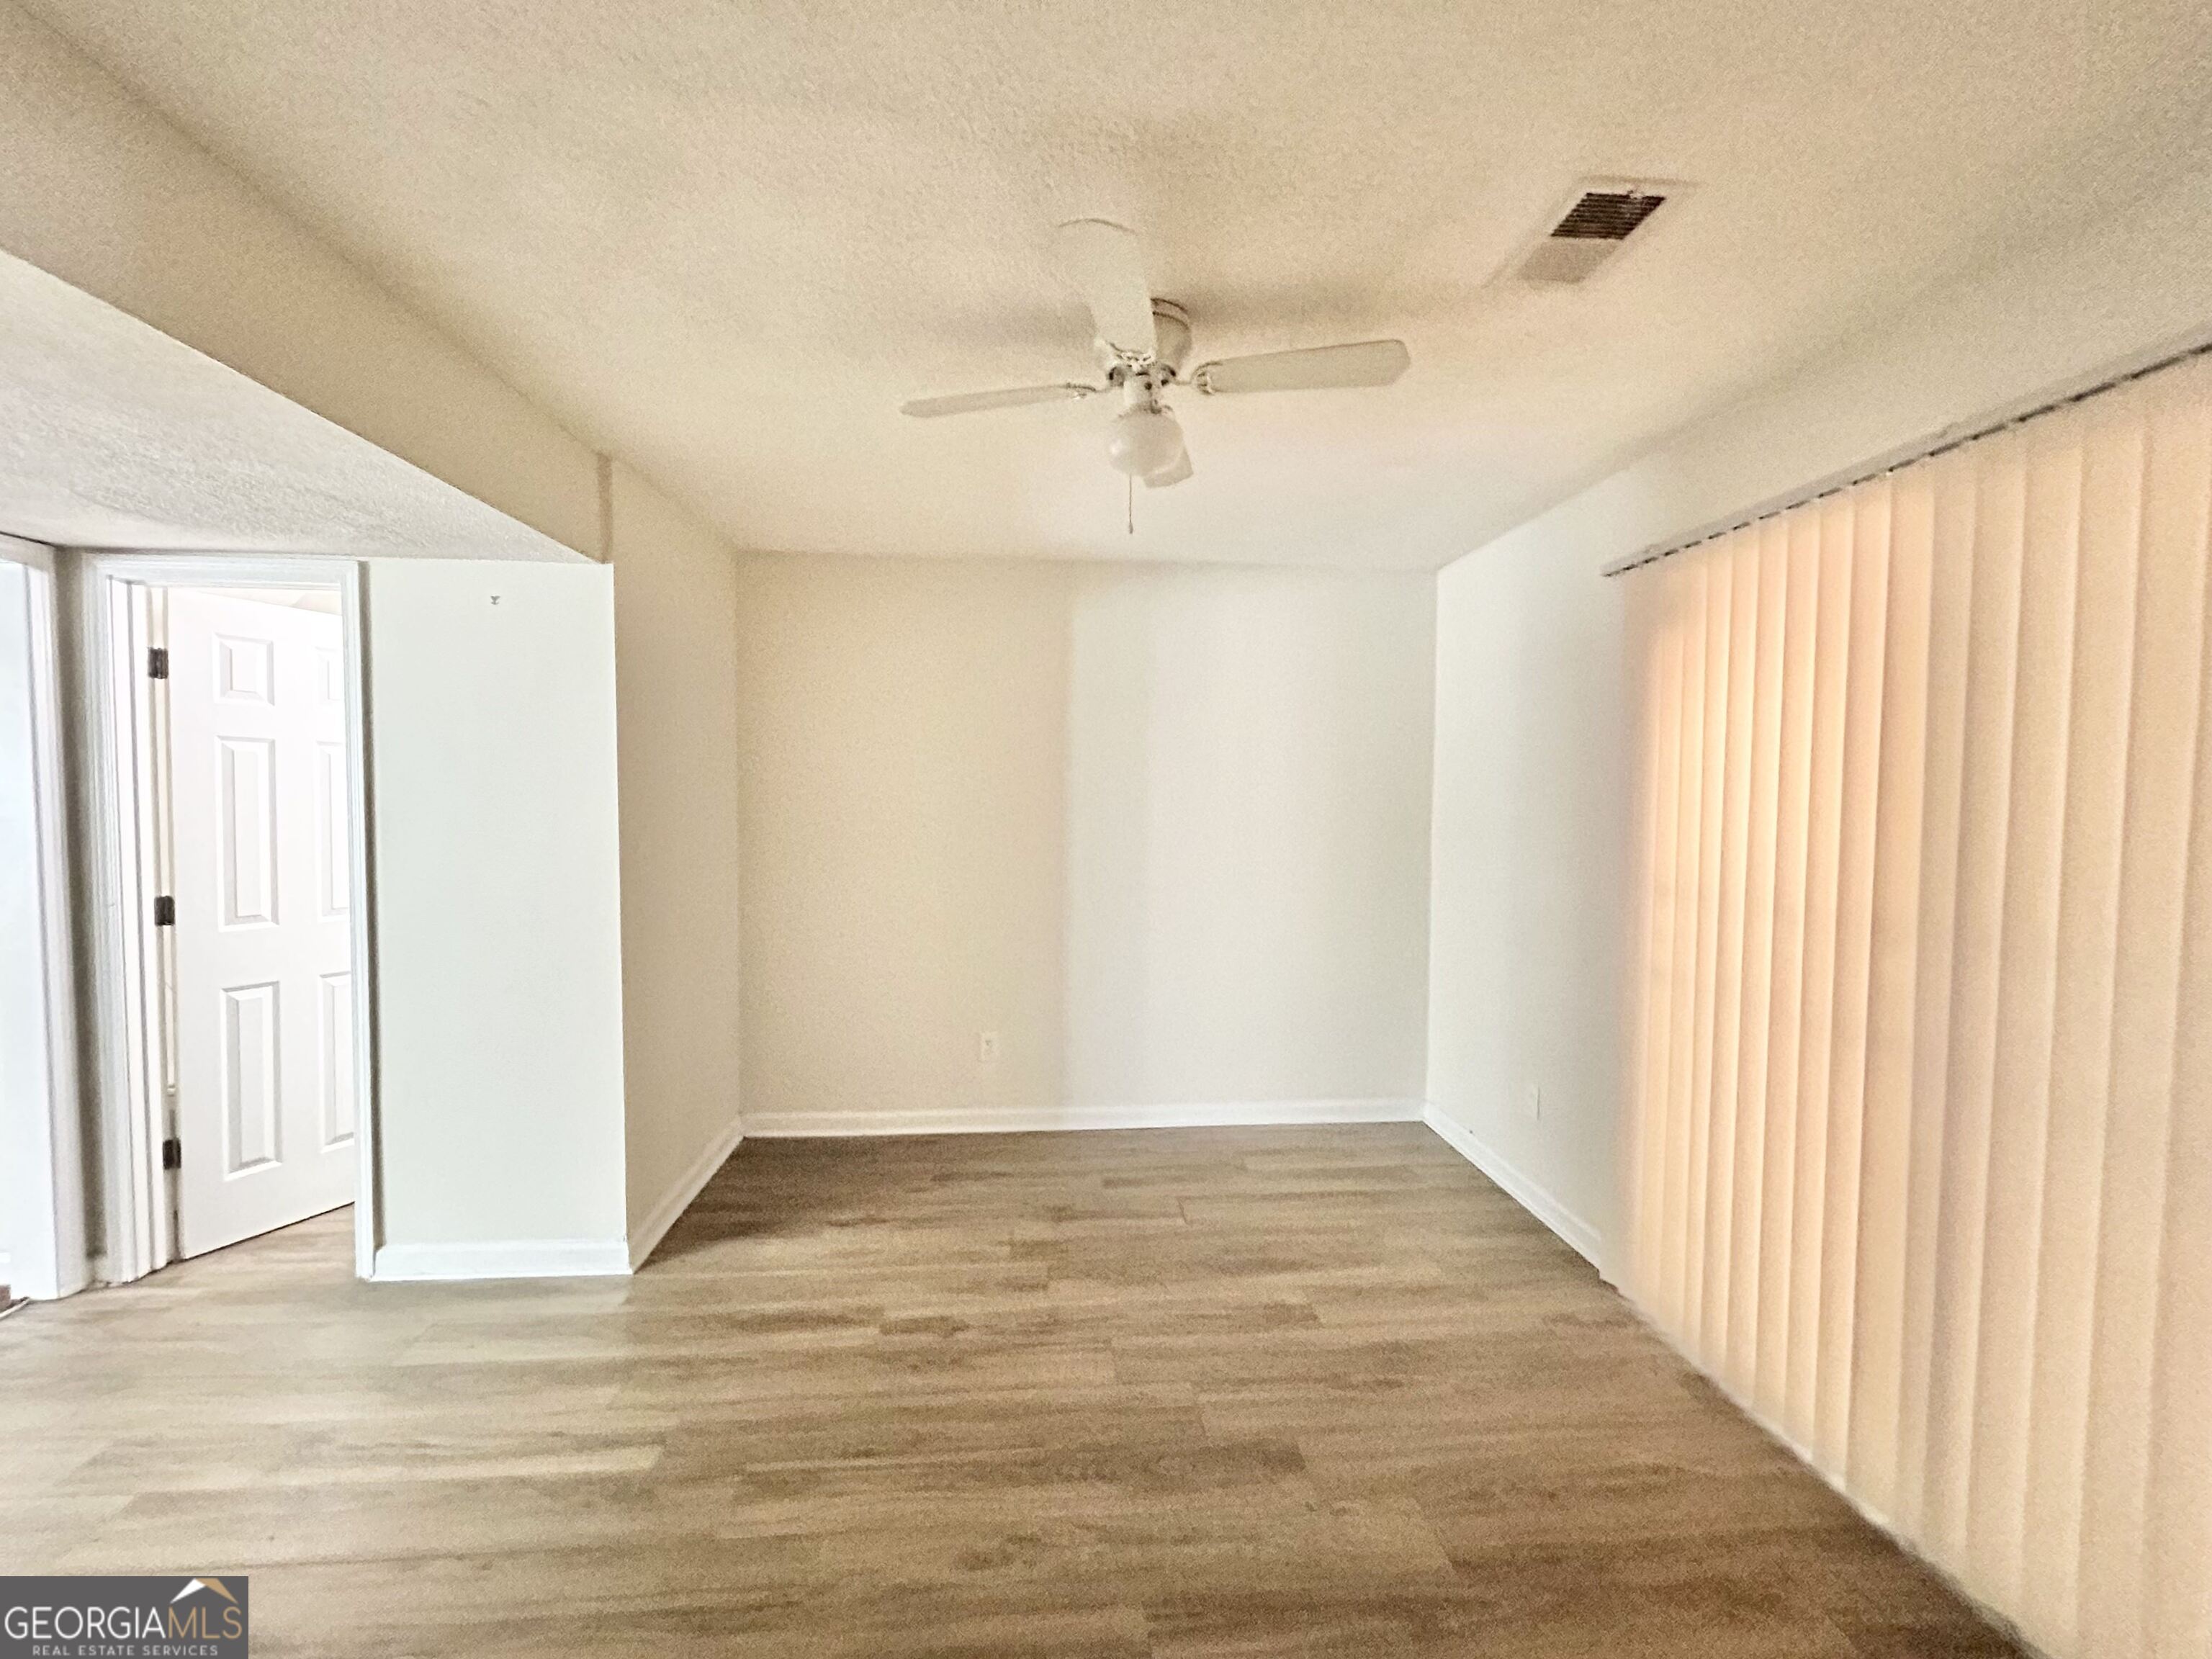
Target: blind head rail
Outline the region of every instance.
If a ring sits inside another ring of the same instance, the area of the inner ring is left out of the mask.
[[[2171,342],[2077,380],[2038,392],[1990,415],[1953,424],[1750,508],[1711,522],[1685,536],[1661,542],[1602,567],[1600,576],[1611,579],[1701,546],[1741,530],[2074,404],[2212,350],[2212,335],[2197,335],[2179,343]]]

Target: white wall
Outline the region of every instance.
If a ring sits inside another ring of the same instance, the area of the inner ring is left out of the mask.
[[[739,982],[737,570],[734,556],[626,467],[617,467],[614,481],[614,589],[620,796],[623,1019],[629,1228],[633,1255],[641,1257],[732,1147],[738,1130]]]
[[[1150,570],[1077,572],[1067,592],[1066,717],[1066,1101],[1080,1107],[1179,1101],[1418,1099],[1425,1038],[1421,996],[1426,939],[1425,842],[1433,629],[1432,592],[1424,578]]]
[[[1620,957],[1620,775],[1625,749],[1618,587],[1595,580],[1587,562],[1538,554],[1521,558],[1477,556],[1451,565],[1438,577],[1427,1100],[1474,1144],[1463,1145],[1492,1175],[1584,1252],[1595,1255],[1613,1221],[1613,1160],[1619,1077],[1613,1022]]]
[[[477,1276],[527,1271],[624,1272],[627,1263],[612,572],[598,566],[400,559],[368,567],[366,635],[378,1005],[379,1133],[382,1189],[378,1276]]]
[[[1596,574],[1607,562],[1775,498],[1907,443],[2212,328],[2212,175],[2197,175],[2076,236],[1926,296],[1907,312],[1740,406],[1683,432],[1611,477],[1446,568],[1440,575],[1429,1100],[1465,1144],[1566,1235],[1601,1256],[1618,1212],[1613,1138],[1621,1085],[1614,1034],[1621,1005],[1626,702],[1620,593]],[[1527,1115],[1528,1083],[1543,1086],[1542,1118]]]
[[[1432,594],[1425,577],[1088,564],[750,558],[739,567],[744,1108],[748,1132],[1187,1120],[1194,1106],[1351,1115],[1414,1110],[1422,1083]],[[979,1034],[999,1033],[1000,1059],[979,1060]]]

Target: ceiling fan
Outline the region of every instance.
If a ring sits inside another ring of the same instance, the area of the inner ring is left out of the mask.
[[[1103,219],[1083,217],[1058,226],[1054,243],[1063,273],[1089,306],[1095,328],[1094,352],[1105,380],[1103,386],[1074,381],[915,399],[902,405],[905,415],[927,418],[1120,392],[1124,402],[1108,442],[1108,459],[1117,470],[1152,489],[1170,486],[1193,476],[1182,428],[1162,398],[1170,387],[1188,384],[1202,395],[1389,385],[1409,366],[1410,354],[1401,340],[1386,339],[1262,353],[1205,362],[1185,371],[1192,336],[1189,318],[1181,307],[1151,295],[1136,236],[1129,228]]]

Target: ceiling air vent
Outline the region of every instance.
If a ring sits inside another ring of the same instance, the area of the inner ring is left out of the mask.
[[[1512,272],[1524,281],[1548,284],[1573,284],[1585,281],[1612,258],[1624,242],[1662,207],[1677,186],[1624,181],[1589,181]]]

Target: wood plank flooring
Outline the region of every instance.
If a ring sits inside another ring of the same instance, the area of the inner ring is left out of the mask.
[[[0,1560],[7,1571],[250,1572],[258,1655],[761,1655],[788,1659],[999,1656],[1160,1659],[1357,1655],[1975,1659],[2014,1650],[1697,1379],[1576,1257],[1419,1125],[745,1144],[635,1279],[388,1287],[353,1283],[346,1212],[111,1290],[27,1310],[0,1324]]]

